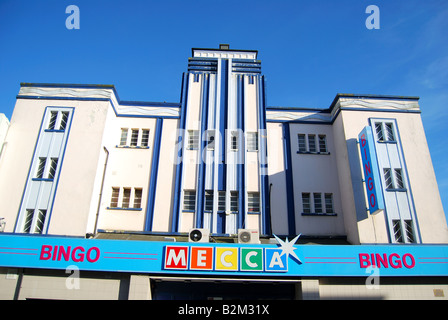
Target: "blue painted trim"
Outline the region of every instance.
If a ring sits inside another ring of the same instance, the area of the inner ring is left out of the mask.
[[[295,235],[296,233],[295,209],[294,194],[293,173],[291,152],[290,131],[289,123],[283,124],[284,146],[285,168],[286,186],[286,190],[288,214],[288,231],[289,235]]]
[[[152,231],[153,218],[154,216],[155,199],[157,183],[158,169],[160,153],[161,140],[163,124],[163,118],[158,118],[156,123],[156,127],[155,131],[153,153],[152,157],[151,170],[150,181],[148,193],[147,209],[146,214],[145,227],[145,231]]]
[[[171,232],[178,232],[179,228],[179,220],[180,216],[179,213],[180,209],[181,189],[181,185],[183,165],[182,161],[183,155],[184,136],[180,134],[177,139],[177,144],[178,150],[176,162],[175,185],[174,189],[173,202],[172,216],[171,227]],[[188,95],[188,88],[189,84],[188,77],[189,73],[183,73],[182,81],[181,102],[179,129],[181,132],[183,134],[186,127],[186,118]]]
[[[238,228],[243,229],[245,226],[245,193],[246,195],[245,186],[245,169],[244,160],[245,150],[244,137],[240,135],[238,137],[239,148],[237,158],[238,158],[237,169],[237,185],[239,201]],[[244,82],[242,77],[238,75],[237,80],[237,129],[240,129],[243,134],[245,129],[244,122],[244,114],[245,110],[244,105]]]
[[[220,119],[219,128],[221,140],[219,141],[220,145],[218,157],[218,191],[226,191],[226,168],[227,164],[225,163],[226,149],[225,139],[226,135],[227,124],[228,94],[228,60],[221,60],[221,75],[220,82],[221,80],[220,95]]]
[[[263,174],[260,177],[260,197],[262,205],[261,209],[262,231],[263,235],[272,235],[271,222],[271,215],[270,198],[267,156],[267,138],[264,134],[260,135],[259,142],[260,172]],[[259,124],[260,130],[264,130],[266,134],[266,107],[267,103],[266,98],[266,82],[264,76],[258,76],[258,92]]]
[[[206,165],[204,161],[204,151],[206,151],[207,139],[203,139],[204,132],[207,130],[208,118],[209,96],[209,75],[203,74],[202,91],[202,103],[201,110],[200,143],[200,150],[198,168],[198,175],[197,190],[196,197],[197,195],[196,208],[196,228],[203,228],[204,213],[205,193],[205,173]]]

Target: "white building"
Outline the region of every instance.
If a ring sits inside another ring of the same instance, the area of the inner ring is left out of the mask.
[[[265,78],[255,50],[233,50],[222,44],[219,49],[193,49],[187,71],[182,74],[181,102],[172,103],[121,101],[114,86],[22,83],[0,161],[0,215],[6,222],[4,233],[24,240],[23,234],[42,235],[33,240],[52,235],[76,238],[147,240],[186,240],[191,228],[201,229],[204,239],[235,243],[239,229],[248,229],[258,233],[262,243],[269,243],[274,235],[292,238],[301,233],[299,243],[321,243],[363,248],[368,244],[384,245],[389,250],[391,244],[448,244],[448,230],[420,115],[418,97],[337,94],[329,108],[317,109],[266,106]],[[292,296],[307,298],[307,287],[319,288],[321,298],[326,298],[326,288],[335,287],[334,278],[317,273],[312,277],[296,277]],[[38,277],[40,265],[28,266],[18,262],[4,265],[3,273],[16,273],[25,278],[26,270],[30,270],[29,281],[55,281],[60,275]],[[143,277],[128,273],[113,273],[116,281],[130,281],[130,288]],[[143,281],[167,282],[168,275],[156,276],[149,270]],[[4,289],[3,296],[21,298],[30,297],[26,290],[19,292]],[[446,271],[439,281],[448,296]],[[244,273],[225,278],[236,283],[245,277]],[[389,294],[386,287],[383,298],[401,298]],[[55,252],[52,260],[60,260],[62,253]],[[107,269],[99,269],[98,279],[103,277]],[[40,297],[54,297],[55,292],[47,292]],[[67,298],[86,297],[77,291],[80,296],[62,295]],[[152,291],[152,297],[168,297]],[[40,261],[46,255],[41,250]],[[91,297],[105,298],[100,294]]]

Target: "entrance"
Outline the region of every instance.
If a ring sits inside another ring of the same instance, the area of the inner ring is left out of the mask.
[[[292,300],[296,298],[296,282],[255,281],[247,280],[243,281],[225,280],[190,280],[186,279],[182,280],[167,280],[152,279],[152,296],[154,300],[261,300],[267,299],[272,300]]]

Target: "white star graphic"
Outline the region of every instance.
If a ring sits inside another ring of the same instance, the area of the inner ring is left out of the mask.
[[[291,241],[288,240],[288,238],[286,238],[286,241],[283,241],[275,235],[274,236],[277,240],[280,245],[280,248],[282,251],[280,256],[283,256],[285,254],[287,254],[288,258],[290,254],[291,255],[300,263],[302,263],[294,251],[294,250],[298,249],[294,247],[295,242],[297,241],[301,234],[299,234]]]

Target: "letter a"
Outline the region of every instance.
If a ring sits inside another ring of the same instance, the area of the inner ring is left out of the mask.
[[[74,5],[70,5],[66,7],[66,13],[71,15],[67,17],[66,22],[65,24],[67,29],[80,29],[80,12],[78,6]]]
[[[368,16],[365,22],[366,28],[370,30],[375,29],[380,29],[380,11],[378,6],[374,5],[369,5],[366,9],[365,13],[370,14],[372,15]]]

